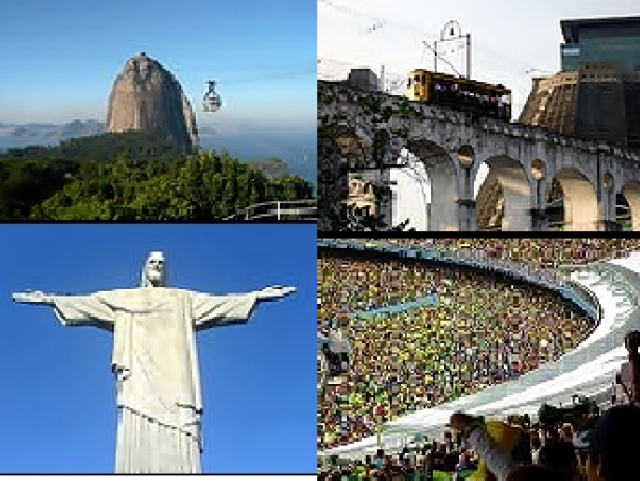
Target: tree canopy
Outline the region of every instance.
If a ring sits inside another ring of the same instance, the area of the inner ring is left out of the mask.
[[[4,155],[0,155],[0,220],[189,220],[206,221],[223,219],[254,203],[306,199],[314,199],[313,185],[300,177],[292,176],[267,177],[258,165],[242,162],[225,152],[208,152],[195,155],[183,155],[170,143],[136,133],[110,134],[65,141],[58,148],[30,147],[23,149],[11,149]]]

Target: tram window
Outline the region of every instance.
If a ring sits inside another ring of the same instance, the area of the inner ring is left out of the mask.
[[[420,74],[416,74],[414,80],[415,78],[415,82],[421,82],[421,76]]]

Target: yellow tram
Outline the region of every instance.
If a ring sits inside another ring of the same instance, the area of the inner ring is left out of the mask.
[[[511,91],[500,84],[494,85],[457,77],[446,74],[417,69],[410,72],[407,87],[407,96],[409,100],[435,105],[439,105],[452,108],[457,110],[474,112],[480,115],[499,118],[510,122],[511,114]]]

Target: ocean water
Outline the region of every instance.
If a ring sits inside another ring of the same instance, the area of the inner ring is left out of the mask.
[[[317,185],[317,142],[315,137],[299,144],[292,142],[292,139],[287,139],[284,144],[280,138],[267,136],[249,139],[238,137],[227,136],[223,137],[200,137],[200,146],[205,149],[226,150],[233,156],[246,161],[264,160],[269,157],[276,157],[285,161],[291,173]],[[306,144],[307,148],[301,147]]]
[[[282,135],[267,135],[253,136],[249,139],[241,136],[226,136],[200,137],[200,144],[202,148],[220,150],[225,149],[233,156],[245,161],[263,160],[269,157],[278,157],[286,162],[291,173],[299,176],[317,186],[317,145],[315,136],[309,134],[294,138]],[[53,138],[0,136],[0,154],[10,148],[22,148],[30,146],[54,146],[59,145],[59,139]]]
[[[30,146],[55,146],[59,144],[59,139],[55,138],[39,137],[22,137],[0,136],[0,152],[4,152],[9,148],[22,148]]]

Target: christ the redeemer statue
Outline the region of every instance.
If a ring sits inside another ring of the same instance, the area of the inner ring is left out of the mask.
[[[201,473],[200,456],[202,450],[200,418],[203,412],[195,332],[214,327],[248,322],[258,303],[283,298],[296,288],[277,286],[243,294],[213,295],[186,290],[166,287],[166,265],[162,252],[151,252],[142,271],[141,288],[109,290],[81,296],[47,295],[40,292],[13,294],[14,302],[42,304],[53,307],[57,316],[64,326],[94,326],[114,333],[112,369],[116,378],[118,415],[116,462],[116,473]]]

